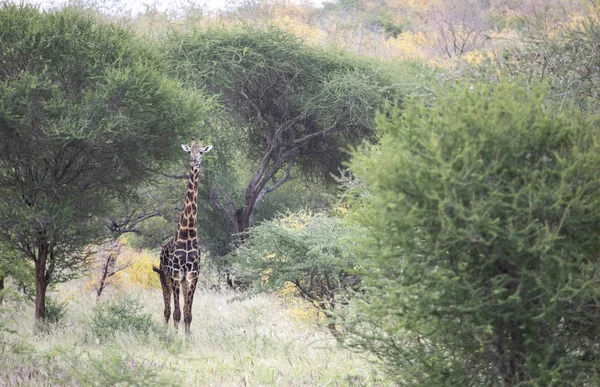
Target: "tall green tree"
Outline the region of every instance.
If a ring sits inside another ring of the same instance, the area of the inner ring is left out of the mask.
[[[265,196],[299,174],[317,178],[328,177],[331,172],[336,172],[346,157],[343,149],[362,140],[375,138],[374,116],[378,108],[395,96],[394,82],[381,63],[366,62],[349,55],[308,46],[292,35],[277,29],[254,29],[247,27],[235,27],[230,29],[217,28],[170,36],[166,48],[172,61],[172,68],[182,80],[215,94],[231,118],[215,142],[215,147],[227,148],[252,170],[249,176],[241,176],[231,173],[213,181],[210,192],[211,201],[224,220],[228,233],[235,235],[234,242],[239,242],[252,224],[255,210]],[[235,192],[236,187],[228,184],[232,177],[241,179],[244,192]]]
[[[69,9],[44,13],[33,7],[4,4],[0,9],[0,235],[2,243],[24,254],[34,262],[36,287],[35,316],[37,324],[43,324],[45,313],[45,295],[48,284],[78,270],[85,262],[87,245],[101,237],[104,231],[101,219],[110,212],[114,198],[128,197],[138,184],[156,172],[175,155],[182,136],[198,130],[208,106],[197,94],[184,91],[166,76],[160,56],[150,47],[139,42],[131,32],[117,25],[101,23],[91,16]]]
[[[401,385],[487,385],[510,386],[557,385],[597,385],[600,381],[600,342],[597,323],[600,316],[599,252],[600,248],[600,181],[598,175],[600,152],[598,120],[573,109],[560,110],[547,100],[547,87],[523,87],[505,81],[495,85],[476,84],[440,95],[432,106],[413,101],[401,115],[398,111],[378,120],[385,133],[379,146],[355,155],[351,169],[370,186],[371,195],[362,199],[359,219],[368,229],[365,253],[372,253],[374,264],[370,277],[373,288],[360,323],[353,328],[360,338],[358,344],[380,356]]]

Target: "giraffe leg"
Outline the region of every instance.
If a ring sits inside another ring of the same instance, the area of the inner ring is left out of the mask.
[[[171,312],[171,296],[173,289],[171,271],[169,267],[171,259],[170,249],[171,249],[173,242],[173,238],[162,247],[160,255],[160,265],[158,268],[152,265],[152,268],[159,276],[160,281],[163,294],[164,308],[164,317],[165,325],[168,325]]]
[[[164,310],[164,317],[165,325],[168,325],[169,320],[171,312],[171,297],[173,290],[172,281],[170,277],[165,275],[165,283],[163,286],[163,295],[165,307]]]
[[[190,327],[192,319],[192,308],[194,295],[198,279],[197,277],[190,279],[186,280],[183,285],[183,291],[185,303],[184,304],[184,316],[185,332],[190,337],[191,333]]]
[[[173,288],[174,309],[173,314],[173,318],[175,330],[178,330],[178,326],[181,318],[181,311],[179,301],[179,297],[180,281],[176,280],[172,280]]]
[[[162,269],[157,268],[153,265],[153,269],[159,276],[161,287],[163,294],[164,306],[165,304],[164,311],[164,316],[165,324],[168,324],[169,319],[171,310],[170,309],[170,305],[172,290],[172,282],[170,276],[165,273]]]

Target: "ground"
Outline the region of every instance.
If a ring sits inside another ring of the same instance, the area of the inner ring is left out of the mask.
[[[60,322],[51,325],[48,332],[33,334],[33,303],[22,299],[5,301],[0,310],[0,386],[45,385],[136,385],[243,386],[302,386],[391,385],[366,356],[339,347],[324,327],[296,316],[289,304],[277,296],[265,295],[234,301],[239,294],[226,292],[197,291],[194,303],[192,329],[194,337],[185,341],[182,325],[178,334],[169,326],[166,330],[162,323],[162,296],[159,288],[131,284],[107,289],[97,304],[94,290],[89,288],[89,279],[81,279],[58,286],[49,296],[66,306],[66,313]],[[133,305],[140,309],[130,314],[122,306]]]

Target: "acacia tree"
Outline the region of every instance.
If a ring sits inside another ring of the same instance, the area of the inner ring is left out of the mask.
[[[127,197],[138,184],[146,179],[174,155],[180,138],[198,127],[199,115],[206,111],[206,105],[196,95],[184,91],[166,76],[160,58],[151,48],[137,41],[132,33],[116,25],[100,23],[91,16],[69,9],[47,13],[30,6],[3,5],[0,9],[0,236],[4,244],[23,253],[34,262],[36,287],[35,316],[37,325],[43,324],[45,315],[45,295],[48,285],[79,269],[86,261],[86,246],[104,235],[102,218],[109,212],[114,199]]]
[[[346,156],[342,148],[375,137],[374,112],[393,95],[392,81],[376,62],[365,62],[345,54],[309,47],[290,34],[277,29],[219,28],[172,35],[166,45],[174,70],[181,79],[215,94],[231,116],[228,130],[224,130],[216,140],[216,147],[238,149],[242,159],[253,167],[242,194],[238,195],[231,188],[227,190],[218,179],[213,180],[209,198],[225,221],[228,233],[234,235],[234,243],[238,245],[252,224],[254,211],[265,196],[293,178],[294,173],[321,177],[337,170]]]

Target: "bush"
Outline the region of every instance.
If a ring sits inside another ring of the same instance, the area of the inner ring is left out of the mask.
[[[100,302],[93,310],[92,321],[91,327],[94,336],[101,341],[109,341],[114,338],[117,333],[132,333],[138,336],[158,336],[161,341],[169,342],[173,339],[168,334],[164,326],[153,321],[151,315],[143,312],[144,306],[137,300],[125,294],[116,300]]]
[[[380,356],[401,385],[596,385],[600,384],[600,337],[598,333],[600,286],[598,279],[600,204],[598,169],[600,162],[599,130],[593,119],[571,108],[562,112],[547,102],[545,87],[528,88],[503,82],[493,86],[478,84],[441,95],[431,107],[413,101],[402,114],[397,111],[379,119],[379,126],[385,133],[379,146],[364,154],[355,153],[351,170],[370,185],[371,196],[364,200],[359,219],[366,227],[370,239],[365,241],[366,252],[373,255],[375,266],[370,281],[374,288],[363,311],[363,321],[352,328],[357,335],[357,345]]]
[[[46,310],[45,308],[46,315],[45,322],[48,324],[58,324],[62,322],[66,316],[68,311],[68,304],[66,301],[58,302],[50,298],[47,298],[46,303]]]
[[[328,327],[333,336],[340,342],[342,337],[335,320],[342,308],[360,285],[360,277],[354,274],[360,263],[359,257],[353,253],[354,240],[359,231],[358,227],[344,224],[342,219],[322,213],[314,214],[308,211],[299,212],[280,216],[273,220],[264,222],[253,228],[250,239],[235,251],[235,260],[242,273],[250,277],[257,290],[288,291],[290,286],[294,287],[298,294],[309,302],[328,318]]]

